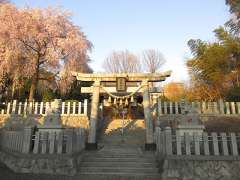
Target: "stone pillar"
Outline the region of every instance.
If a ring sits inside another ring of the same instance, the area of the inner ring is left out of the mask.
[[[93,85],[93,92],[91,105],[91,109],[90,120],[89,129],[88,142],[86,147],[88,150],[92,150],[97,149],[96,133],[97,129],[98,111],[99,100],[100,86],[100,81],[95,81]]]
[[[149,81],[146,80],[142,81],[143,89],[143,102],[144,112],[145,120],[146,134],[146,138],[145,149],[148,150],[155,150],[156,148],[156,143],[155,145],[154,141],[153,124],[151,110],[150,98],[148,82]]]

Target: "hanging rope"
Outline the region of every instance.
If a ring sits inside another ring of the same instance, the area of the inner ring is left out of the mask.
[[[128,95],[122,96],[117,96],[109,92],[102,86],[100,86],[107,94],[115,99],[124,99],[129,98],[138,92],[144,85],[141,85],[140,88],[139,86],[137,90],[133,92]]]

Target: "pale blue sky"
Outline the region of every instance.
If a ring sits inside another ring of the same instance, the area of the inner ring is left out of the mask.
[[[94,48],[90,56],[93,61],[90,66],[97,72],[103,71],[102,67],[102,63],[106,56],[113,50],[123,50],[128,49],[133,52],[138,53],[145,49],[152,48],[160,50],[166,58],[167,62],[161,70],[172,70],[173,74],[170,80],[187,80],[187,71],[184,65],[185,59],[191,55],[187,46],[187,41],[192,38],[199,38],[205,40],[214,40],[214,34],[211,32],[220,25],[223,25],[229,17],[228,7],[225,4],[225,0],[11,0],[19,6],[23,6],[27,5],[32,7],[60,6],[64,9],[70,10],[73,14],[73,21],[80,26],[94,46]]]

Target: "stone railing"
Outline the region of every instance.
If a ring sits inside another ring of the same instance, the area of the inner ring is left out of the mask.
[[[13,102],[3,103],[0,104],[2,108],[0,110],[0,114],[5,115],[11,114],[12,116],[13,114],[22,115],[30,114],[37,115],[46,115],[48,111],[49,108],[51,108],[51,102],[17,102],[15,99]],[[61,107],[61,114],[62,116],[71,115],[87,115],[88,109],[88,100],[86,99],[82,102],[69,102],[71,101],[66,102],[62,102]]]
[[[33,154],[70,154],[79,152],[85,148],[85,134],[84,129],[81,128],[73,130],[73,129],[66,130],[59,132],[36,132],[36,133],[33,137],[33,148],[32,150]]]
[[[219,102],[191,102],[191,106],[196,108],[198,113],[201,114],[206,114],[225,115],[240,115],[240,102],[224,102],[221,100],[217,101]],[[161,101],[160,97],[159,99],[157,99],[153,100],[153,109],[157,109],[156,110],[159,116],[166,115],[175,115],[184,113],[182,112],[181,111],[181,102],[173,102]]]
[[[189,157],[204,157],[208,158],[215,157],[231,157],[234,159],[239,158],[240,148],[240,136],[235,133],[214,133],[214,132],[210,134],[206,133],[199,134],[195,133],[191,135],[186,132],[183,137],[177,132],[174,134],[168,126],[163,132],[160,128],[156,128],[156,138],[157,152],[160,156],[167,157],[171,156],[174,157],[182,157],[180,156]]]
[[[4,149],[10,151],[18,152],[22,153],[23,148],[24,136],[23,131],[6,131],[2,130],[0,134],[0,145],[1,149]]]
[[[85,148],[85,131],[83,128],[69,129],[65,129],[58,132],[51,132],[38,131],[34,133],[33,128],[27,127],[22,131],[2,131],[0,135],[0,139],[1,141],[0,145],[1,149],[6,151],[15,152],[26,154],[71,154],[75,153],[80,152]]]

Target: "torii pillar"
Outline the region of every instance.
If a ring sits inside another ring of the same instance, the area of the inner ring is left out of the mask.
[[[150,96],[149,91],[149,85],[148,80],[144,80],[142,81],[143,91],[143,100],[144,114],[145,118],[146,136],[145,149],[148,150],[155,150],[156,148],[156,144],[154,142],[153,122],[153,120],[151,110]]]
[[[92,150],[97,149],[96,133],[97,129],[98,113],[99,103],[100,85],[100,81],[95,81],[93,85],[93,92],[91,106],[91,110],[89,126],[89,130],[88,141],[86,145],[86,147],[88,150]]]

